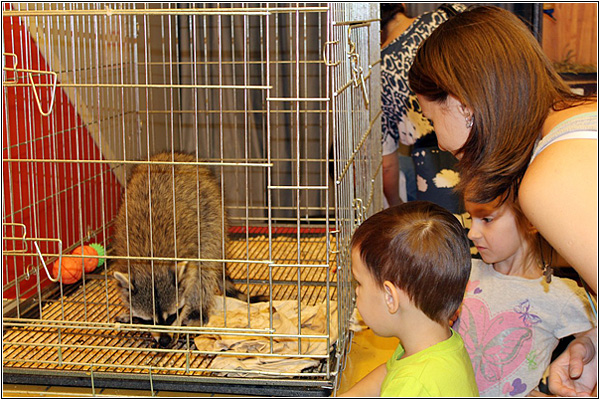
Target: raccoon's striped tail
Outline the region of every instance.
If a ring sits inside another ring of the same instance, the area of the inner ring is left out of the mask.
[[[224,291],[225,291],[226,296],[239,299],[239,300],[246,301],[248,300],[248,296],[236,288],[234,282],[227,274],[226,278]],[[269,297],[262,295],[257,295],[251,296],[249,298],[250,303],[265,302],[269,301]]]

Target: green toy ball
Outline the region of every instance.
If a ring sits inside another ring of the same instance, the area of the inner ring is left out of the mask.
[[[97,254],[100,258],[98,258],[98,267],[103,265],[105,263],[105,259],[103,256],[105,255],[105,251],[103,246],[97,243],[93,243],[89,245],[89,246],[96,250]]]

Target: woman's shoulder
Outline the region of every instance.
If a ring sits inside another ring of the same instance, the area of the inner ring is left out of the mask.
[[[527,195],[533,193],[539,193],[548,183],[546,179],[559,184],[561,177],[568,181],[588,171],[596,171],[597,146],[590,146],[589,140],[598,140],[598,126],[597,103],[593,102],[551,113],[544,124],[541,133],[541,138],[534,152],[531,162],[525,173],[519,193]],[[533,191],[528,187],[533,185]]]
[[[558,140],[546,146],[529,165],[521,181],[518,195],[520,204],[526,217],[550,243],[585,279],[589,284],[597,280],[597,249],[598,183],[597,112],[594,112],[591,130],[579,130],[583,134],[589,134],[592,140],[586,139]],[[561,119],[555,119],[554,128],[574,117],[582,117],[586,115],[583,110],[589,111],[591,107],[581,107],[579,113],[569,116],[563,114]],[[595,134],[596,143],[591,143]]]
[[[597,114],[598,108],[597,101],[592,101],[572,107],[556,111],[551,111],[550,113],[544,122],[541,134],[544,137],[550,134],[554,130],[566,121],[583,117],[588,116],[591,114],[595,114],[595,118],[597,123]]]
[[[532,160],[524,174],[519,189],[519,200],[527,217],[532,217],[528,211],[535,214],[546,211],[553,215],[568,211],[575,205],[571,202],[575,199],[581,200],[583,197],[577,197],[577,193],[596,198],[597,192],[593,187],[597,188],[597,158],[598,152],[597,145],[590,144],[590,140],[575,140],[572,136],[569,140],[560,140],[549,144]],[[594,137],[597,142],[597,129]],[[531,222],[537,227],[536,223],[530,218]],[[549,208],[545,207],[548,201]],[[559,203],[565,201],[564,205]]]
[[[554,112],[549,115],[542,128],[541,137],[536,144],[530,162],[532,162],[547,148],[555,144],[566,140],[581,139],[598,139],[598,116],[596,103],[593,103]]]

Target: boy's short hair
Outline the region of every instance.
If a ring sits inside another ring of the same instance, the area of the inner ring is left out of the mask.
[[[462,302],[471,269],[471,259],[468,240],[465,230],[456,217],[444,208],[428,201],[413,201],[386,209],[370,217],[359,226],[353,235],[351,247],[358,250],[361,258],[376,282],[382,286],[385,281],[389,281],[405,292],[414,304],[431,319],[442,324],[447,323]]]

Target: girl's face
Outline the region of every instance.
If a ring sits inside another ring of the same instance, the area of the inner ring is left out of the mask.
[[[356,305],[363,320],[375,333],[381,336],[388,336],[391,334],[386,330],[387,322],[386,315],[388,311],[385,301],[385,293],[383,287],[379,286],[364,263],[357,248],[353,248],[351,253],[352,255],[352,273],[356,282]]]
[[[467,128],[466,118],[471,116],[472,112],[453,96],[449,95],[445,102],[430,101],[421,95],[417,95],[420,106],[425,117],[431,120],[437,137],[439,149],[450,152],[460,159],[461,155],[456,153],[466,142],[472,128]]]
[[[525,240],[521,237],[521,233],[518,228],[516,220],[513,213],[507,204],[497,207],[499,202],[497,200],[491,203],[481,204],[465,201],[465,207],[471,216],[472,221],[468,236],[477,248],[483,260],[489,264],[510,263],[519,262],[525,254],[526,248]]]

